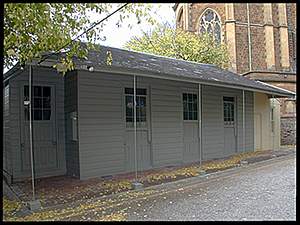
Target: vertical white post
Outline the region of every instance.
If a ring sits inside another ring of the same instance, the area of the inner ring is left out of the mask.
[[[35,191],[34,174],[34,163],[33,146],[33,141],[32,124],[32,88],[32,65],[30,65],[29,68],[29,103],[30,101],[29,108],[29,135],[30,149],[31,165],[32,183],[32,194],[33,202],[35,199]]]
[[[201,84],[198,84],[198,127],[199,131],[198,129],[199,137],[199,163],[201,167],[202,161],[202,124],[201,126],[202,122],[202,109],[201,104],[202,106],[201,95]]]
[[[243,98],[242,103],[242,120],[243,120],[242,124],[243,136],[243,152],[245,152],[245,92],[243,89],[242,94],[243,94],[242,97]]]
[[[137,182],[137,132],[136,127],[137,129],[136,124],[136,75],[134,75],[134,143],[135,159],[135,178]]]
[[[274,149],[275,131],[274,116],[274,109],[275,111],[274,106],[274,95],[272,95],[272,103],[271,108],[272,106],[271,113],[272,113],[271,118],[272,134],[272,147],[273,151],[276,149]]]

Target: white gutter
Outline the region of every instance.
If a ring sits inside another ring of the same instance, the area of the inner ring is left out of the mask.
[[[288,93],[292,94],[296,96],[296,93],[293,92],[286,89],[281,88],[267,83],[259,81],[255,81],[258,82],[264,85],[272,87],[272,88],[276,88],[283,91],[290,92]]]

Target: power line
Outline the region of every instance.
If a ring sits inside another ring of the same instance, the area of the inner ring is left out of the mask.
[[[39,64],[41,63],[51,56],[55,54],[58,54],[59,53],[61,49],[63,49],[69,45],[77,39],[84,34],[88,32],[101,23],[105,20],[112,16],[114,14],[122,9],[128,5],[130,3],[127,3],[117,9],[113,12],[106,16],[106,17],[99,21],[94,23],[91,27],[81,33],[81,34],[74,38],[63,46],[57,50],[55,52],[48,55],[44,58],[43,58],[37,63]]]

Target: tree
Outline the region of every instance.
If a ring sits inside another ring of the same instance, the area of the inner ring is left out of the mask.
[[[215,64],[216,65],[223,68],[228,68],[229,62],[229,55],[225,44],[219,44],[215,43],[212,37],[208,34],[198,35],[191,32],[184,31],[180,29],[173,29],[170,25],[162,24],[158,24],[152,31],[148,32],[143,32],[142,36],[138,37],[136,36],[132,38],[126,43],[124,47],[130,50],[132,50],[154,54],[201,63]]]
[[[9,68],[17,62],[22,64],[33,59],[41,59],[44,52],[53,53],[71,41],[77,35],[91,26],[91,18],[88,16],[91,12],[99,15],[99,20],[112,11],[113,4],[104,3],[100,4],[88,3],[69,4],[65,3],[6,3],[4,6],[4,67]],[[84,35],[83,37],[88,44],[86,48],[82,48],[79,41],[73,43],[61,51],[66,54],[60,60],[64,66],[64,70],[70,70],[74,67],[72,59],[75,55],[82,58],[86,56],[88,49],[95,48],[94,42],[106,38],[100,35],[105,25],[104,21],[97,27]],[[129,4],[119,11],[119,19],[116,25],[120,26],[124,19],[128,18],[130,14],[135,14],[138,24],[143,18],[149,22],[154,23],[149,13],[152,7],[148,4]],[[119,3],[115,6],[119,7],[124,4]]]

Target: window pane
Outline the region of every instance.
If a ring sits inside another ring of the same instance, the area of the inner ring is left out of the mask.
[[[188,109],[189,113],[191,111],[193,111],[193,103],[188,103]]]
[[[234,97],[223,97],[223,101],[227,101],[234,102]]]
[[[147,93],[146,94],[146,89],[142,89],[138,88],[136,90],[136,94],[139,95],[146,95]]]
[[[43,101],[43,106],[44,110],[46,108],[51,108],[51,104],[50,97],[45,98],[44,96]]]
[[[51,114],[51,110],[43,110],[43,120],[50,120]]]
[[[42,99],[40,98],[36,98],[35,96],[34,101],[33,107],[36,108],[40,108],[41,110],[42,106]]]
[[[51,88],[49,87],[43,87],[43,97],[51,97]]]
[[[133,88],[125,88],[125,94],[132,94],[133,96],[134,93]]]
[[[24,86],[24,100],[28,100],[29,98],[29,88],[26,84],[26,86]]]
[[[188,120],[188,112],[184,112],[184,120]]]
[[[193,119],[195,120],[198,120],[198,114],[195,110],[194,113]]]
[[[34,120],[42,120],[42,110],[41,110],[37,109],[39,110],[34,110],[33,112],[33,116]]]
[[[128,122],[132,122],[133,120],[133,97],[131,96],[126,96],[126,121]]]
[[[197,120],[198,116],[197,117],[198,112],[197,103],[197,96],[196,94],[188,93],[183,93],[183,114],[184,120]]]
[[[33,87],[34,91],[34,96],[42,97],[42,87],[40,86],[35,86]]]
[[[136,95],[146,95],[147,94],[146,89],[136,88]],[[129,94],[134,95],[134,88],[125,88],[125,94]]]
[[[183,111],[186,112],[188,111],[187,104],[187,102],[183,102]]]
[[[193,113],[191,112],[189,112],[188,115],[188,120],[192,120]]]

